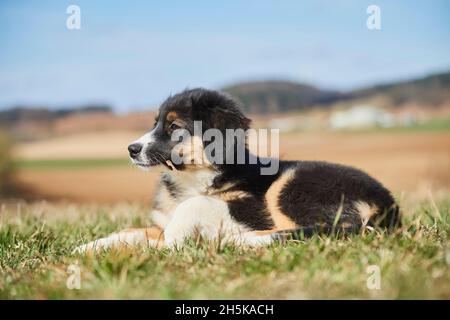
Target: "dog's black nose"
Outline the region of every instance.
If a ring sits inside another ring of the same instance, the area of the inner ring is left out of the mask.
[[[142,144],[138,143],[134,143],[130,145],[129,144],[128,149],[129,153],[132,158],[134,158],[141,152],[142,148]]]

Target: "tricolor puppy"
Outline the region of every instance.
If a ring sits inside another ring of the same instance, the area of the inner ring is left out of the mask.
[[[111,247],[144,245],[157,247],[182,245],[186,238],[199,234],[206,239],[219,239],[245,245],[259,245],[271,243],[301,231],[303,235],[333,230],[354,231],[367,226],[389,228],[399,225],[399,210],[390,192],[377,181],[362,171],[342,165],[311,161],[279,161],[276,172],[272,174],[262,174],[262,169],[268,166],[267,162],[251,154],[247,147],[245,136],[234,135],[232,142],[214,152],[214,157],[203,156],[213,141],[203,136],[210,128],[226,137],[226,129],[249,129],[250,120],[243,115],[236,100],[223,93],[202,89],[185,91],[169,98],[162,104],[151,131],[132,143],[128,148],[132,162],[143,169],[158,167],[162,171],[160,184],[151,213],[155,227],[136,229],[127,229],[76,248],[78,252],[106,249]],[[189,143],[173,138],[179,131],[191,136]],[[238,146],[243,146],[245,161],[238,161]],[[201,123],[201,133],[196,132],[195,123]],[[179,155],[183,161],[174,161],[174,154]]]

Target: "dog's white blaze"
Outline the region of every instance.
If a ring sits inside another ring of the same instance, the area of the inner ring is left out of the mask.
[[[155,136],[155,131],[157,128],[156,126],[152,131],[148,132],[133,142],[132,141],[132,145],[137,143],[142,145],[142,149],[140,154],[140,158],[141,156],[143,162],[148,162],[148,159],[146,155],[146,149],[148,145],[153,143],[156,141]],[[130,159],[135,163],[137,162],[133,159]],[[146,168],[142,168],[146,170],[148,169]]]
[[[149,132],[148,132],[142,136],[138,139],[133,142],[134,143],[138,143],[142,144],[145,148],[145,145],[155,142],[155,139],[154,135],[156,128]]]

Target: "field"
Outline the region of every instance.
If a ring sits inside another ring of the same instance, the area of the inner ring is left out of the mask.
[[[15,149],[18,180],[31,189],[32,201],[13,200],[2,203],[0,215],[0,298],[58,299],[63,298],[87,299],[132,298],[166,299],[237,298],[309,299],[314,298],[400,299],[429,298],[450,299],[450,252],[448,236],[450,217],[450,169],[450,133],[446,130],[436,131],[340,133],[293,133],[281,135],[281,157],[292,159],[318,159],[355,165],[374,175],[393,191],[403,210],[405,223],[402,229],[391,235],[367,231],[363,234],[344,238],[330,236],[254,249],[237,248],[230,245],[203,242],[192,238],[186,247],[177,251],[142,248],[125,251],[109,251],[96,256],[71,255],[73,248],[82,243],[130,226],[147,226],[151,224],[147,214],[158,174],[142,172],[128,164],[124,152],[127,143],[140,135],[135,132],[104,132],[98,135],[86,134],[20,144]],[[72,282],[76,274],[80,274],[80,289],[70,289]]]
[[[174,251],[145,248],[123,251],[111,251],[95,256],[74,256],[70,253],[76,245],[130,225],[148,225],[147,208],[135,205],[81,205],[41,203],[3,206],[0,223],[0,299],[59,299],[64,298],[87,299],[136,298],[155,299],[228,299],[232,298],[259,299],[363,298],[380,299],[450,298],[450,253],[448,244],[450,198],[437,204],[432,202],[416,203],[414,212],[404,219],[405,227],[393,235],[371,232],[347,238],[317,237],[309,240],[255,249],[244,249],[226,245],[191,240],[183,250]],[[76,275],[80,275],[79,290],[74,283]]]
[[[15,150],[18,160],[18,180],[32,189],[35,198],[56,199],[65,199],[70,201],[99,202],[151,201],[158,174],[153,172],[143,172],[132,166],[127,159],[126,146],[143,132],[104,132],[96,134],[81,134],[20,144]],[[322,160],[352,165],[360,168],[375,176],[398,195],[415,193],[421,196],[431,190],[433,193],[447,191],[450,185],[450,131],[415,131],[411,132],[317,133],[292,133],[280,135],[280,156],[285,159]]]

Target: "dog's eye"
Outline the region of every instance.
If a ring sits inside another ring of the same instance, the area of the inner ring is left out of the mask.
[[[172,122],[169,127],[170,130],[174,130],[182,128],[174,122]]]

